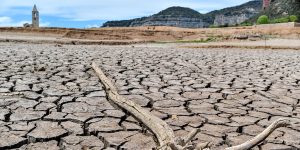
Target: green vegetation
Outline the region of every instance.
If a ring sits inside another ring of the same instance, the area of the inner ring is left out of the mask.
[[[268,16],[264,15],[260,16],[257,20],[257,24],[268,24],[269,23],[269,19]]]
[[[272,23],[282,23],[293,22],[297,22],[298,21],[298,17],[294,15],[290,15],[292,16],[288,16],[274,19],[269,22]]]
[[[250,21],[255,22],[256,22],[259,16],[264,15],[268,16],[270,20],[271,23],[278,22],[286,22],[287,20],[287,19],[282,19],[288,16],[292,15],[292,18],[289,18],[289,20],[293,22],[295,18],[300,18],[300,0],[273,0],[269,8],[261,12],[257,15],[250,19]],[[277,19],[279,20],[274,20]],[[279,18],[283,18],[281,19]]]
[[[257,20],[257,24],[266,24],[273,23],[271,24],[281,23],[296,22],[298,21],[298,17],[295,15],[288,16],[277,18],[270,20],[269,21],[268,16],[264,15],[260,16]]]
[[[219,28],[219,26],[215,25],[210,25],[209,28]]]
[[[270,23],[285,23],[290,22],[289,17],[282,17],[280,18],[271,20]]]
[[[242,23],[238,26],[251,26],[254,25],[250,22],[246,22],[248,21]]]
[[[291,15],[290,17],[289,15],[289,20],[292,22],[298,22],[299,20],[297,16],[295,15]]]

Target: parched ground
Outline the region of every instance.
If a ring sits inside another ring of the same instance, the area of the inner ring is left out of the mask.
[[[275,50],[211,49],[192,49],[178,48],[161,45],[151,46],[144,45],[132,47],[128,46],[80,46],[45,44],[26,44],[0,43],[0,149],[16,148],[21,149],[119,149],[144,149],[148,150],[156,146],[150,132],[148,131],[131,116],[113,107],[107,100],[102,86],[91,68],[91,61],[97,62],[109,77],[113,78],[121,94],[136,102],[167,122],[173,129],[178,136],[184,136],[192,129],[200,127],[202,131],[196,137],[193,142],[213,141],[215,149],[221,149],[244,142],[260,132],[278,118],[289,118],[298,123],[300,119],[300,51],[284,50],[273,51]],[[292,127],[279,129],[256,149],[300,149],[300,125],[296,124]]]

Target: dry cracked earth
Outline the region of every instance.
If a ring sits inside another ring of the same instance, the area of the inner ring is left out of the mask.
[[[185,49],[171,47],[143,46],[138,47],[122,46],[91,46],[67,45],[59,46],[43,44],[30,44],[0,43],[0,149],[49,149],[53,150],[58,149],[126,149],[130,150],[139,149],[148,150],[154,148],[156,144],[151,132],[127,113],[115,108],[107,101],[105,92],[101,84],[91,68],[91,62],[95,61],[115,83],[118,88],[119,93],[139,104],[168,123],[178,136],[183,136],[195,128],[201,128],[200,132],[192,142],[196,143],[210,141],[214,143],[213,149],[223,149],[229,146],[239,144],[255,136],[278,118],[289,118],[297,122],[300,118],[300,51],[285,51],[257,50]],[[278,129],[269,138],[254,149],[300,149],[300,125],[296,124],[291,127]]]

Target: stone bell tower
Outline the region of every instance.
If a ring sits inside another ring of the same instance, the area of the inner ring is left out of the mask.
[[[37,8],[35,4],[32,11],[32,27],[35,28],[39,28],[39,10],[38,12]]]

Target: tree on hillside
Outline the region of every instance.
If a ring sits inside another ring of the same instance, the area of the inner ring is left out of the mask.
[[[260,16],[257,20],[257,24],[268,24],[269,23],[269,19],[268,16],[264,15]]]
[[[292,22],[297,22],[298,21],[298,17],[294,15],[290,15],[292,16],[289,16],[289,20]]]

